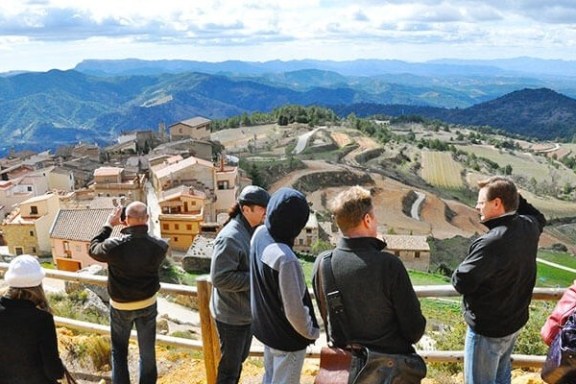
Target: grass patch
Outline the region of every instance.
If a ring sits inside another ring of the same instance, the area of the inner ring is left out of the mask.
[[[555,288],[560,287],[564,288],[570,286],[576,278],[576,274],[573,272],[567,271],[554,267],[540,263],[538,263],[538,266],[536,286],[541,287],[546,287]]]
[[[86,307],[85,304],[88,299],[88,292],[85,290],[77,290],[79,291],[74,291],[69,294],[63,293],[48,293],[47,298],[54,315],[71,319],[99,324],[109,325],[109,317],[107,313],[100,312],[97,308],[90,307]]]
[[[576,257],[569,253],[540,250],[538,253],[538,257],[548,261],[562,265],[567,267],[576,269]]]
[[[410,270],[408,271],[412,285],[450,285],[450,280],[448,277],[438,274],[432,274],[419,271]]]

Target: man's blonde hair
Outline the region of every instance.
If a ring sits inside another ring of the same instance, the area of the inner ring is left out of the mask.
[[[330,209],[338,226],[343,233],[354,227],[360,224],[366,214],[371,212],[373,208],[371,192],[367,189],[360,186],[354,186],[339,193],[332,201],[330,205]]]

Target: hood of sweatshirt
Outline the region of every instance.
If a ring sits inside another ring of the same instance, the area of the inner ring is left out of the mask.
[[[295,189],[283,187],[276,191],[271,197],[267,207],[265,225],[271,235],[276,242],[283,243],[292,247],[295,239],[307,223],[310,211],[308,203],[304,195]]]

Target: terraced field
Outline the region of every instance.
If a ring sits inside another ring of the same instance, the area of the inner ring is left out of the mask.
[[[502,151],[491,146],[483,145],[465,145],[467,146],[456,145],[457,149],[461,150],[468,153],[472,153],[479,157],[485,158],[495,162],[501,167],[508,165],[512,166],[512,174],[522,176],[529,180],[533,178],[540,182],[545,181],[551,182],[553,177],[560,186],[566,183],[576,184],[576,174],[571,170],[559,164],[557,167],[552,166],[544,156],[538,156],[530,153]]]
[[[460,164],[453,159],[451,153],[447,152],[430,151],[422,151],[422,178],[432,185],[442,188],[451,189],[456,189],[463,188],[464,184],[461,175],[463,168]]]

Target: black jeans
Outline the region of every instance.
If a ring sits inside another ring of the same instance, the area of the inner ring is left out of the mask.
[[[249,354],[252,337],[251,325],[230,325],[216,320],[220,344],[221,354],[221,359],[218,367],[217,384],[237,384],[239,381],[243,363]]]

